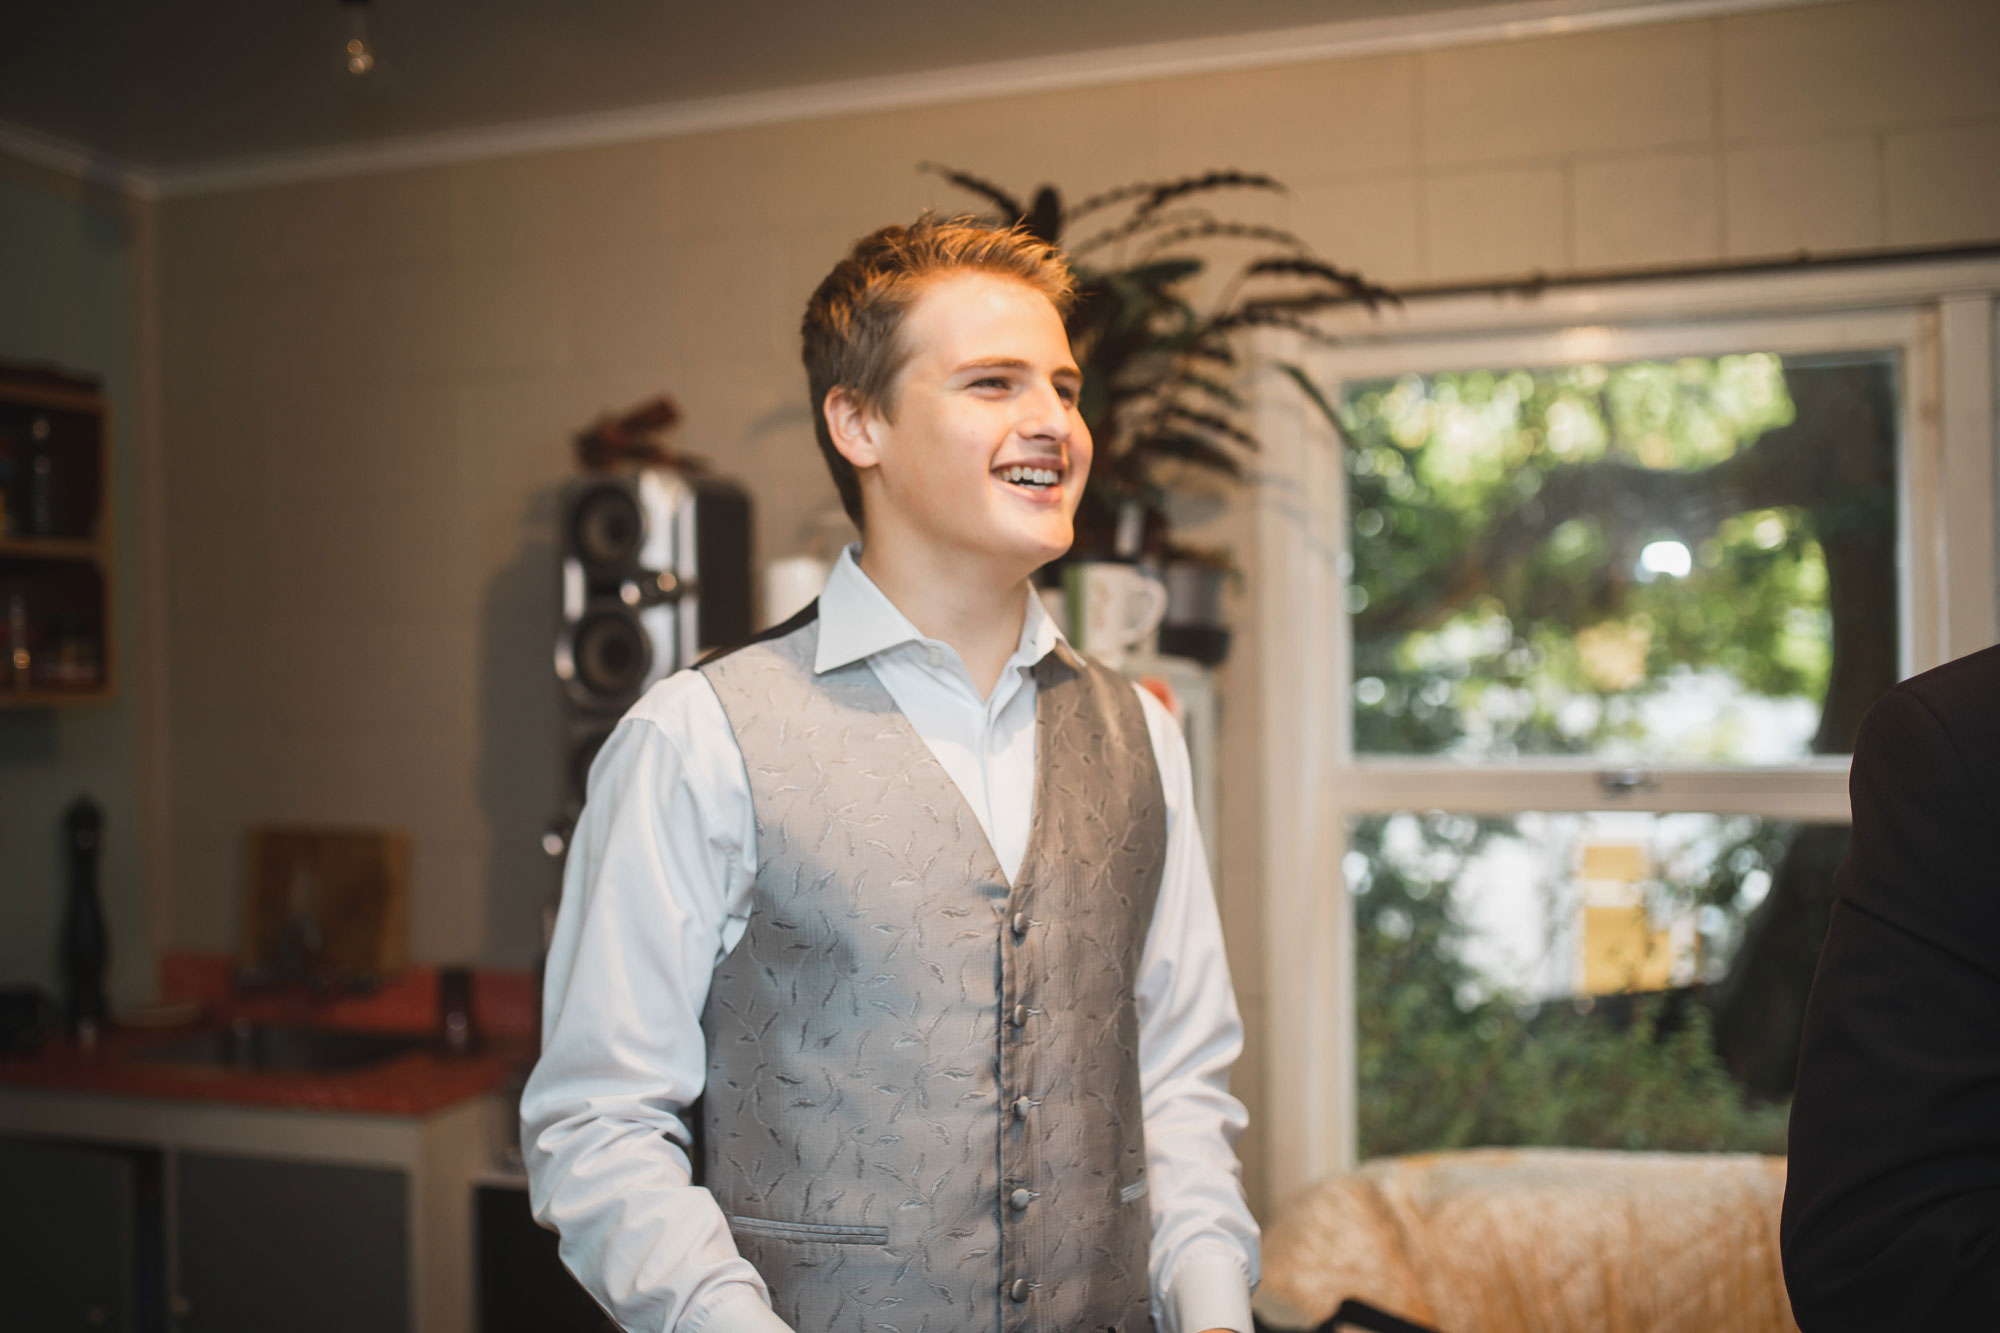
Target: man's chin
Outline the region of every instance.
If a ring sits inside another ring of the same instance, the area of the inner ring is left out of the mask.
[[[1042,536],[1035,542],[1034,551],[1035,567],[1039,568],[1068,554],[1074,544],[1074,531],[1068,525],[1064,525],[1060,532],[1051,532]]]
[[[1030,524],[1013,523],[989,532],[987,540],[977,544],[987,557],[1017,568],[1021,578],[1069,553],[1074,541],[1074,526],[1067,521]],[[961,538],[969,534],[960,532]]]

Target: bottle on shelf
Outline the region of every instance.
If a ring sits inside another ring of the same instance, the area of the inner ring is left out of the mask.
[[[87,688],[98,684],[101,674],[98,639],[85,615],[74,611],[67,611],[55,616],[50,648],[43,654],[41,674],[46,683],[67,688]]]
[[[0,676],[11,688],[25,690],[30,687],[32,661],[28,635],[28,611],[26,595],[18,590],[9,593],[6,606],[5,662],[0,664]]]
[[[49,444],[51,429],[47,416],[36,416],[30,428],[32,442],[27,465],[27,476],[23,479],[24,501],[22,508],[27,534],[38,537],[51,535],[54,529],[54,461]]]
[[[0,420],[0,539],[4,539],[16,531],[19,525],[16,515],[16,495],[22,463],[22,453],[18,437],[9,429],[6,422]]]

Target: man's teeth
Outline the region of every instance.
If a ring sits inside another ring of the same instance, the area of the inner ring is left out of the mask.
[[[1060,479],[1060,473],[1054,469],[1019,466],[1007,467],[1001,471],[1002,479],[1011,483],[1039,487],[1054,486]]]

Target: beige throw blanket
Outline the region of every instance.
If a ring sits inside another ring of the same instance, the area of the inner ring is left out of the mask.
[[[1350,1295],[1449,1333],[1794,1333],[1778,1255],[1778,1223],[1785,1178],[1784,1158],[1539,1149],[1469,1151],[1382,1160],[1318,1186],[1286,1208],[1266,1232],[1259,1312],[1295,1327],[1315,1327]]]

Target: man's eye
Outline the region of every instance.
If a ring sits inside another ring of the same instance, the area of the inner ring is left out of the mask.
[[[996,387],[1004,389],[1009,387],[1009,382],[1001,377],[985,377],[974,382],[972,387]]]

